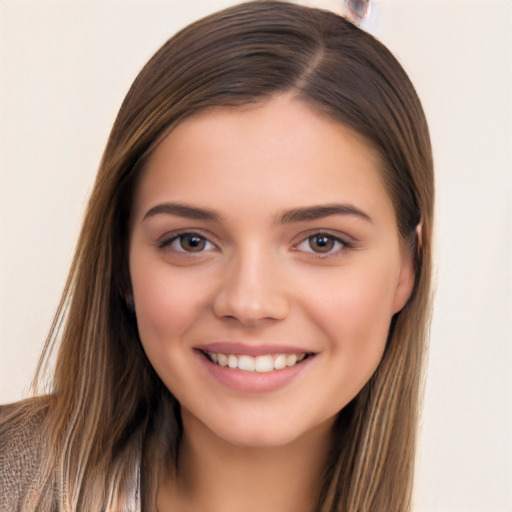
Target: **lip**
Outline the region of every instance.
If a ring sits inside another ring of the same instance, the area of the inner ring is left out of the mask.
[[[297,346],[292,346],[280,344],[264,344],[254,345],[237,342],[215,342],[193,347],[197,350],[205,352],[221,353],[239,355],[248,355],[254,357],[271,354],[271,355],[278,354],[299,354],[303,353],[312,355],[313,351]]]
[[[224,352],[225,344],[223,350],[218,350],[219,344],[211,344],[207,348],[196,349],[197,358],[200,364],[207,374],[222,385],[236,391],[247,393],[267,393],[279,390],[290,384],[301,376],[300,375],[310,367],[315,358],[311,352],[306,352],[311,355],[296,365],[279,370],[263,373],[246,371],[224,367],[214,363],[206,356],[205,351],[214,352]],[[245,346],[237,353],[256,356],[274,353],[305,353],[303,349],[296,350],[288,346],[284,352],[283,348],[276,345],[261,347],[252,347],[255,349],[250,353],[246,352],[247,346]],[[228,350],[227,353],[236,354],[238,351]],[[211,350],[213,346],[217,350]],[[228,344],[233,348],[233,344]]]

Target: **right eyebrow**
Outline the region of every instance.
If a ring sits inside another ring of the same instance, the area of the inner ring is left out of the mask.
[[[371,223],[373,222],[370,216],[360,209],[349,203],[331,203],[333,204],[318,205],[302,208],[297,208],[284,212],[281,218],[281,223],[285,224],[290,223],[316,220],[333,215],[345,215],[358,217]]]
[[[164,203],[154,206],[144,214],[143,220],[159,214],[165,214],[172,215],[194,220],[217,221],[219,220],[219,215],[212,210],[188,206],[180,203]]]

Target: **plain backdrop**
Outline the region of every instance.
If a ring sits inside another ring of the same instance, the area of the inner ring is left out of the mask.
[[[511,54],[512,4],[511,0],[450,1],[376,0],[364,26],[391,48],[409,73],[423,102],[430,124],[435,157],[437,186],[436,237],[437,288],[415,495],[415,512],[512,512],[512,500],[512,87]],[[176,29],[205,14],[236,2],[230,1],[2,0],[0,8],[0,402],[15,401],[25,396],[67,273],[85,204],[110,128],[126,91],[144,62]]]

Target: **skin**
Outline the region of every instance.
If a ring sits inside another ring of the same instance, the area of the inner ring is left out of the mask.
[[[162,483],[158,500],[159,510],[311,510],[335,415],[353,399],[373,374],[382,357],[392,316],[406,304],[414,282],[412,259],[398,233],[394,209],[379,175],[379,158],[360,136],[288,94],[257,105],[234,109],[218,109],[202,113],[179,124],[156,149],[141,178],[134,201],[130,245],[130,269],[133,297],[142,344],[157,373],[181,404],[184,430],[179,475]],[[205,358],[196,349],[204,344],[225,341],[254,346],[278,343],[313,353],[297,377],[275,391],[256,393],[230,388],[205,371]],[[343,206],[341,213],[319,214],[308,220],[289,211],[333,204]],[[163,204],[178,204],[213,212],[215,219],[191,218]],[[182,231],[195,234],[192,238],[179,236]]]

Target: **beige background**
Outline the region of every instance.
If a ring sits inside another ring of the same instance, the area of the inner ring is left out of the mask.
[[[512,512],[512,152],[512,89],[511,54],[512,2],[508,0],[455,1],[376,0],[366,26],[396,53],[416,84],[430,122],[435,154],[438,187],[437,226],[438,284],[416,491],[416,512]],[[228,1],[152,1],[2,0],[0,10],[0,402],[18,400],[26,391],[64,282],[85,203],[111,124],[123,97],[140,67],[173,32],[198,16],[236,2]],[[338,2],[306,2],[332,6]]]

